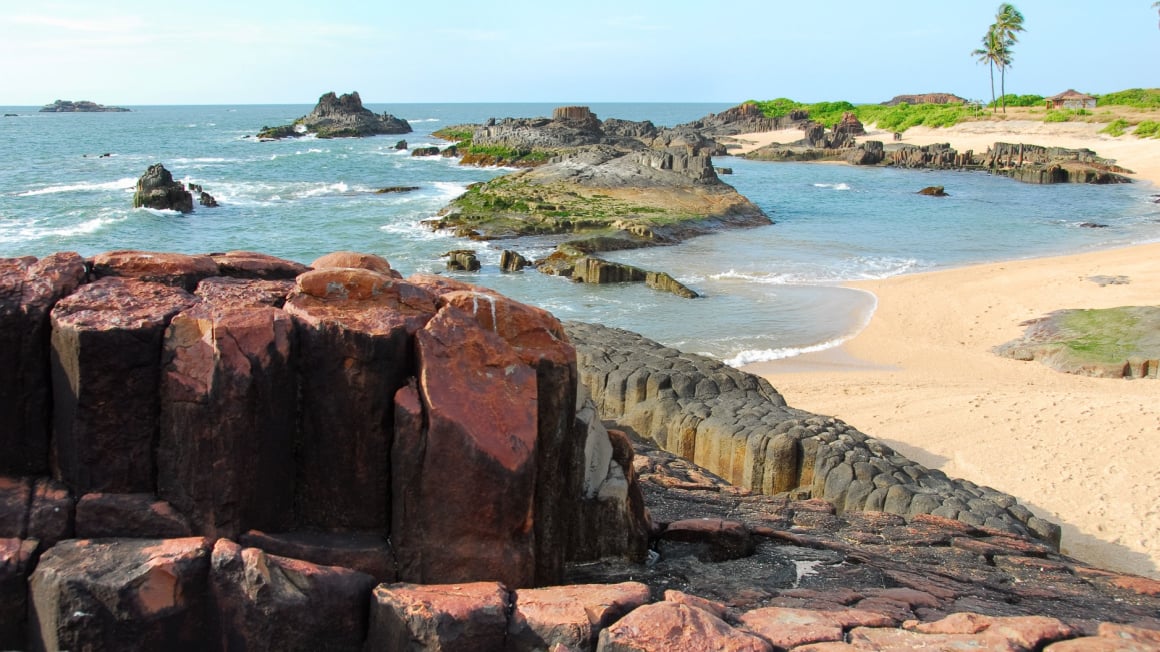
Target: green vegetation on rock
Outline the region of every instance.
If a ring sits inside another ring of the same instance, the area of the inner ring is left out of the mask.
[[[1022,338],[997,347],[996,353],[1021,360],[1039,360],[1058,371],[1105,377],[1156,377],[1160,351],[1160,306],[1127,306],[1107,309],[1060,310],[1031,324]]]

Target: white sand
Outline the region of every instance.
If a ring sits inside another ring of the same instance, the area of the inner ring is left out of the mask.
[[[793,406],[838,417],[925,465],[1013,494],[1036,513],[1063,525],[1063,552],[1102,567],[1160,578],[1160,380],[1100,379],[1064,374],[1034,362],[1020,362],[995,356],[990,349],[1022,334],[1022,322],[1058,309],[1160,304],[1160,243],[1080,255],[1011,262],[849,284],[874,293],[880,302],[868,328],[840,349],[746,367],[768,378]],[[949,143],[954,149],[983,151],[995,141],[1090,149],[1134,171],[1136,178],[1160,185],[1160,142],[1126,136],[1115,138],[1097,133],[1102,125],[1013,121],[964,123],[947,129],[911,128],[902,141],[911,144]],[[800,130],[741,135],[748,148],[800,139]],[[1101,286],[1088,278],[1095,275],[1127,276],[1129,284]],[[892,134],[872,133],[868,137],[892,143]]]

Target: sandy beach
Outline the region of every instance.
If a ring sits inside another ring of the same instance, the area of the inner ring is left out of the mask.
[[[876,295],[879,304],[868,327],[841,348],[745,368],[769,379],[793,406],[840,418],[923,464],[1013,494],[1036,513],[1063,525],[1063,552],[1100,566],[1160,579],[1160,381],[1100,379],[1058,373],[1036,362],[1021,362],[995,356],[990,349],[1022,334],[1021,323],[1058,309],[1157,304],[1160,293],[1160,243],[1077,255],[1000,263],[848,284]],[[1099,125],[1011,122],[971,123],[948,129],[912,129],[905,133],[904,143],[948,142],[957,149],[983,149],[997,141],[1090,148],[1136,172],[1137,178],[1160,184],[1160,143],[1128,137],[1116,139],[1096,134]],[[790,142],[796,132],[744,135],[745,141]],[[1100,286],[1091,276],[1127,276],[1128,284]]]

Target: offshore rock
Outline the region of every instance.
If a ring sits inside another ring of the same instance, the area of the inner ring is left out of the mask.
[[[386,113],[378,115],[364,107],[357,92],[338,96],[333,92],[328,92],[320,97],[312,112],[289,125],[278,127],[265,127],[256,135],[260,139],[277,139],[314,134],[319,138],[362,137],[386,134],[400,134],[409,133],[413,130],[407,121]]]
[[[162,164],[158,163],[150,166],[144,174],[138,180],[133,200],[133,208],[141,207],[162,210],[172,210],[184,213],[193,212],[193,197],[183,184],[174,180],[171,174]]]
[[[501,254],[500,267],[502,271],[509,272],[520,271],[532,263],[522,255],[517,252],[510,250],[504,250]]]
[[[30,579],[32,634],[30,648],[36,650],[200,650],[205,633],[210,543],[201,537],[163,540],[135,539],[73,540],[59,543],[44,554]]]
[[[162,336],[172,316],[196,303],[197,299],[182,289],[140,280],[107,277],[83,286],[56,304],[51,313],[54,404],[54,474],[78,493],[101,492],[152,492],[156,486],[154,451],[159,424],[160,400],[159,387]]]
[[[266,553],[256,548],[244,548],[227,539],[219,539],[213,549],[209,573],[214,605],[213,612],[218,620],[216,648],[226,650],[268,649],[273,650],[361,650],[365,636],[370,593],[376,581],[370,576],[350,569],[320,565]]]
[[[39,111],[42,112],[54,112],[58,113],[65,112],[129,112],[130,109],[119,107],[102,105],[89,101],[78,101],[60,100],[58,99],[51,104],[43,106]]]
[[[936,197],[947,197],[950,195],[945,192],[945,188],[942,186],[928,186],[915,193],[920,195]]]
[[[51,325],[49,313],[58,300],[74,291],[86,277],[85,261],[76,253],[56,253],[40,260],[13,258],[0,259],[0,451],[0,474],[29,475],[45,475],[49,468],[49,447],[51,424],[51,396],[49,355]]]

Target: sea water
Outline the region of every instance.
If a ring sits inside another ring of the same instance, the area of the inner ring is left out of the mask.
[[[368,108],[408,119],[414,133],[361,139],[258,141],[254,136],[262,127],[286,124],[311,111],[311,105],[167,106],[132,107],[132,113],[40,114],[35,107],[0,107],[0,136],[0,256],[42,255],[66,250],[88,255],[121,248],[199,253],[250,249],[305,262],[337,249],[381,254],[403,273],[446,273],[550,310],[561,318],[592,321],[633,330],[666,344],[739,364],[784,357],[837,345],[860,330],[874,309],[873,296],[840,287],[841,283],[976,263],[1073,252],[1160,240],[1160,207],[1149,184],[1033,186],[981,173],[916,171],[823,164],[765,163],[720,156],[714,163],[734,170],[723,178],[773,218],[773,225],[700,237],[679,245],[608,254],[611,259],[669,273],[704,296],[696,300],[683,299],[639,285],[588,286],[529,270],[507,274],[498,271],[500,251],[513,248],[532,260],[550,252],[555,241],[539,237],[480,243],[433,231],[422,225],[469,185],[511,170],[459,166],[453,158],[414,157],[394,145],[404,139],[411,148],[447,144],[431,135],[440,128],[492,118],[549,116],[555,104],[367,104]],[[162,163],[178,180],[200,184],[222,204],[188,214],[131,208],[135,180],[153,163]],[[724,104],[591,104],[597,115],[672,126],[729,108]],[[476,249],[484,268],[478,273],[446,272],[443,253],[458,248]],[[944,185],[950,198],[918,196],[915,191],[930,185]],[[417,186],[413,192],[379,194],[374,191],[391,186]]]

